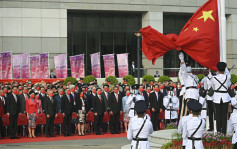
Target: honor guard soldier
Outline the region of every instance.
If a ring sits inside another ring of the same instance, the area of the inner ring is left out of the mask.
[[[191,105],[193,104],[191,103],[195,101],[191,101],[187,103],[187,107],[189,111],[188,110],[189,114],[190,115],[184,116],[180,119],[177,132],[180,134],[183,134],[184,126],[184,125],[188,120],[192,119],[193,116],[191,107],[193,107]],[[187,142],[187,138],[185,137],[183,137],[183,139],[182,143],[183,149],[185,149]]]
[[[181,67],[182,79],[183,79],[186,91],[185,92],[185,99],[187,103],[190,100],[198,100],[199,96],[198,89],[198,82],[199,80],[197,76],[193,74],[192,75],[192,70],[191,66],[186,66],[185,62],[184,61],[184,54],[181,52],[180,51],[179,58],[181,62]],[[185,111],[185,116],[187,113],[185,109]],[[186,109],[188,108],[186,107],[185,107]]]
[[[187,138],[186,147],[184,148],[189,149],[204,149],[203,142],[202,144],[202,139],[203,133],[205,129],[205,120],[199,117],[200,113],[202,109],[202,105],[198,102],[192,101],[191,99],[191,106],[190,104],[192,111],[193,117],[190,119],[185,123],[184,124],[184,128],[182,137],[185,138]]]
[[[204,83],[204,89],[207,91],[206,94],[207,92],[206,99],[208,111],[207,109],[208,113],[209,119],[209,127],[208,131],[213,131],[214,129],[214,107],[213,100],[213,96],[209,96],[208,92],[211,90],[211,80],[214,75],[216,75],[214,71],[209,71],[209,73]]]
[[[127,135],[128,140],[132,140],[131,145],[131,149],[150,149],[150,144],[148,139],[149,135],[153,133],[153,128],[149,115],[145,114],[146,110],[146,104],[144,100],[140,100],[135,103],[135,110],[137,115],[130,120],[130,122]]]
[[[220,62],[217,64],[218,74],[211,79],[211,85],[214,92],[213,97],[214,100],[213,101],[215,105],[216,111],[216,115],[219,115],[216,117],[217,131],[218,132],[225,134],[226,134],[227,122],[228,105],[230,100],[230,96],[228,92],[228,88],[230,87],[231,83],[230,78],[231,80],[231,76],[227,68],[226,69],[227,64],[224,62]]]
[[[228,128],[228,132],[231,133],[233,133],[232,139],[233,149],[236,149],[237,147],[237,96],[236,96],[232,98],[231,99],[231,103],[233,108],[233,112],[230,117],[230,123]]]
[[[177,96],[174,96],[174,91],[173,93],[174,87],[172,86],[168,86],[167,89],[168,95],[164,97],[163,102],[163,104],[165,108],[165,117],[166,125],[172,122],[176,122],[176,121],[178,117],[177,112],[179,108],[179,100]]]
[[[144,97],[138,94],[139,93],[138,88],[139,90],[139,86],[138,84],[134,84],[133,86],[132,84],[132,93],[134,93],[129,96],[127,102],[126,100],[126,104],[130,107],[129,113],[129,117],[131,118],[135,116],[134,105],[135,107],[135,102],[139,100],[143,100],[145,101]]]

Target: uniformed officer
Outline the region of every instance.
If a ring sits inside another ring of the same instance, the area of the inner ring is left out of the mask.
[[[188,111],[189,115],[185,116],[184,116],[180,119],[177,132],[180,134],[183,134],[184,126],[184,125],[188,120],[192,119],[193,115],[192,112],[192,108],[191,110],[192,106],[191,106],[194,101],[189,101],[187,104]],[[182,143],[183,149],[185,149],[187,142],[187,138],[185,137],[183,137],[183,139]]]
[[[134,84],[133,86],[132,84],[132,94],[128,97],[128,101],[127,99],[126,103],[130,108],[129,113],[129,117],[131,118],[135,116],[134,105],[135,107],[135,102],[139,100],[143,100],[145,101],[144,97],[138,94],[139,93],[138,88],[139,90],[139,86],[138,84]]]
[[[181,62],[181,67],[182,79],[183,79],[186,91],[185,92],[185,99],[187,103],[190,100],[198,100],[199,96],[198,89],[198,82],[199,80],[197,76],[193,74],[192,75],[192,70],[191,66],[186,66],[185,62],[184,61],[184,54],[181,52],[180,51],[179,58]],[[185,114],[183,115],[187,115],[187,110],[186,110],[187,108],[185,107]]]
[[[227,68],[226,69],[227,65],[225,62],[219,62],[217,65],[218,73],[217,75],[212,77],[211,82],[212,89],[214,90],[213,99],[213,101],[215,105],[216,114],[217,116],[216,116],[217,132],[219,132],[225,134],[226,134],[227,122],[228,105],[230,100],[230,97],[228,91],[229,86],[230,88],[231,83],[230,78],[231,80],[231,76]]]
[[[179,116],[181,120],[182,116],[187,115],[185,113],[185,109],[187,102],[186,104],[186,100],[184,100],[185,98],[184,99],[185,95],[185,87],[184,83],[183,76],[181,69],[181,68],[180,66],[179,75],[178,73],[179,77],[180,83],[182,87],[180,92],[179,94],[180,108]]]
[[[153,133],[153,128],[149,115],[145,114],[146,110],[146,104],[144,100],[140,100],[135,102],[135,110],[137,115],[130,120],[130,122],[127,135],[128,140],[132,140],[131,145],[131,149],[150,149],[150,144],[148,139],[149,135]]]
[[[179,100],[177,96],[174,96],[174,91],[173,93],[174,87],[172,86],[168,86],[167,89],[168,95],[164,97],[163,102],[163,104],[165,108],[165,117],[166,125],[172,122],[176,122],[176,121],[178,117],[177,112],[179,108]]]
[[[231,103],[233,108],[233,112],[230,117],[230,123],[228,128],[228,132],[231,133],[233,133],[232,139],[233,149],[236,149],[237,147],[237,95],[234,96],[236,97],[231,98]]]
[[[201,118],[205,119],[205,121],[207,116],[206,103],[206,96],[204,97],[200,96],[199,98],[199,102],[202,106],[201,114]]]
[[[209,96],[208,92],[210,91],[211,87],[211,80],[213,76],[214,74],[215,76],[215,72],[213,71],[209,71],[209,73],[204,82],[204,88],[207,92],[206,99],[208,111],[209,121],[209,127],[208,131],[213,131],[214,129],[214,117],[213,119],[214,111],[213,96]]]
[[[204,149],[204,147],[202,141],[202,136],[205,129],[205,120],[200,117],[199,117],[202,107],[202,105],[198,102],[197,102],[191,100],[191,106],[190,104],[192,111],[193,117],[190,119],[185,123],[184,124],[183,132],[182,136],[183,138],[187,138],[186,147],[184,148],[189,149]]]

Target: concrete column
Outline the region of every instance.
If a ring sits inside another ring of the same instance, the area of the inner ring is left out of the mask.
[[[142,15],[142,27],[145,27],[149,25],[160,32],[163,33],[163,12],[147,12]],[[157,59],[155,65],[152,65],[152,61],[149,61],[143,54],[142,59],[142,61],[143,67],[147,69],[147,74],[149,74],[154,75],[157,70],[158,70],[160,75],[163,75],[163,57]]]

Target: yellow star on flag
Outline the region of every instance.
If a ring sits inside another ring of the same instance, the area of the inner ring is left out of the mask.
[[[193,26],[193,31],[199,32],[197,31],[199,30],[198,27],[195,27],[195,29]]]
[[[214,21],[215,21],[215,20],[212,15],[213,10],[209,10],[211,11],[202,11],[203,15],[204,16],[202,16],[197,19],[201,19],[204,18],[204,22],[206,22],[208,18],[209,18]]]

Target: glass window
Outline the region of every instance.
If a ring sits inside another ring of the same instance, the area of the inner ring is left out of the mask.
[[[98,52],[101,52],[101,55],[108,54],[130,53],[129,56],[129,65],[132,61],[136,61],[137,56],[136,52],[137,47],[136,42],[137,44],[136,36],[133,34],[137,31],[142,27],[142,18],[141,13],[125,12],[87,11],[83,11],[69,10],[68,13],[68,56],[76,55],[81,54],[85,54],[85,63],[86,75],[91,75],[91,67],[90,54]],[[101,69],[102,77],[104,77],[104,71],[103,60],[101,56]],[[117,66],[116,62],[116,56],[115,54],[116,76],[118,76]]]

